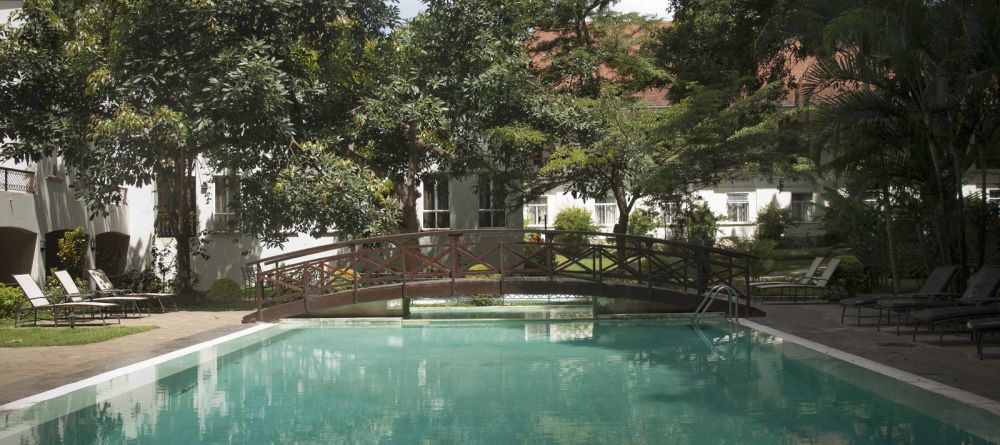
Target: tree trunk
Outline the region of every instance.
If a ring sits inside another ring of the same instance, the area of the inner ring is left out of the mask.
[[[962,188],[962,178],[961,158],[953,144],[952,149],[953,165],[955,177],[957,201],[956,206],[956,215],[958,222],[958,263],[960,267],[959,276],[960,283],[964,283],[967,278],[968,247],[964,195]]]
[[[175,160],[175,172],[177,176],[175,180],[176,188],[174,192],[178,198],[178,204],[176,209],[178,213],[174,219],[175,226],[176,256],[176,275],[179,295],[193,295],[193,277],[191,265],[191,240],[194,235],[192,231],[194,214],[190,197],[191,183],[192,178],[189,174],[191,163],[182,147],[179,158]]]
[[[421,228],[417,213],[417,199],[420,195],[417,188],[418,158],[420,150],[416,122],[410,122],[407,126],[407,146],[408,152],[407,167],[402,184],[394,183],[394,191],[402,204],[402,213],[399,228],[399,233],[412,233],[419,232]]]
[[[893,295],[898,295],[900,291],[900,281],[898,269],[894,225],[891,202],[888,185],[883,192],[883,203],[889,254],[889,264],[892,277],[893,291]]]
[[[989,220],[989,209],[987,191],[987,177],[985,144],[979,143],[978,150],[979,167],[981,172],[981,185],[980,189],[981,193],[981,209],[978,227],[978,234],[979,238],[978,243],[979,249],[977,259],[977,268],[981,268],[985,263],[986,243],[989,230],[988,222]]]

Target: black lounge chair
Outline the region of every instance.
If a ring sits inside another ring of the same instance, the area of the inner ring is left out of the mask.
[[[805,292],[810,291],[822,293],[826,292],[831,279],[841,261],[838,257],[830,260],[823,273],[813,284],[762,284],[753,288],[764,291],[773,290],[777,290],[782,291],[778,298],[785,297],[784,291],[792,291],[792,301],[797,302],[800,291]],[[760,300],[764,298],[763,292],[757,296]],[[803,299],[806,296],[802,295]]]
[[[773,281],[750,282],[750,286],[772,285],[779,284],[811,284],[824,258],[825,257],[816,257],[811,264],[804,275],[800,277],[785,277],[787,278]]]
[[[877,304],[878,300],[890,298],[926,299],[940,294],[945,291],[959,269],[957,265],[950,265],[948,266],[941,266],[934,269],[927,278],[918,292],[914,293],[893,295],[885,294],[867,294],[857,297],[844,299],[839,302],[842,307],[842,315],[841,322],[843,325],[847,308],[853,308],[857,309],[856,320],[857,325],[860,326],[861,314],[862,308],[872,308]]]
[[[983,351],[985,344],[985,334],[989,333],[992,334],[1000,331],[1000,316],[996,317],[984,318],[969,320],[966,326],[972,333],[977,346],[977,355],[981,361],[983,358]]]
[[[899,316],[897,320],[897,335],[901,324],[903,315],[924,309],[945,308],[966,305],[977,305],[994,301],[993,295],[1000,284],[1000,265],[984,265],[971,279],[965,294],[943,293],[931,295],[927,298],[890,298],[878,300],[875,307],[880,310],[877,328],[880,329],[882,311],[887,312],[887,320],[891,322],[890,316],[892,312],[896,312]]]
[[[57,327],[61,318],[68,319],[71,327],[76,324],[76,310],[96,310],[100,313],[102,324],[106,324],[106,309],[114,308],[118,305],[113,303],[95,302],[85,302],[51,303],[38,285],[28,274],[19,274],[13,276],[21,288],[29,305],[24,306],[24,301],[19,302],[14,313],[14,327],[18,327],[18,321],[29,313],[33,313],[33,320],[32,325],[37,325],[39,311],[47,310],[51,312],[53,322]],[[59,310],[66,311],[66,316],[60,317]]]
[[[963,324],[967,321],[973,319],[1000,316],[1000,300],[995,297],[997,291],[1000,286],[1000,265],[987,265],[982,267],[973,279],[966,292],[961,299],[955,301],[952,307],[946,307],[932,308],[911,312],[910,317],[914,323],[913,340],[915,341],[920,325],[927,325],[932,328],[937,325],[957,323]],[[939,341],[942,345],[944,333],[942,329]]]

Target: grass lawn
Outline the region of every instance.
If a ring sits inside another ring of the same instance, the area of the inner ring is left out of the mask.
[[[0,329],[0,347],[64,346],[97,343],[124,336],[151,330],[157,326],[79,326],[72,329],[68,327],[21,327],[15,328],[11,327],[8,319]]]

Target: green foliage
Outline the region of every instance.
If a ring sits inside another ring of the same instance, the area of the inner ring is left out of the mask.
[[[840,262],[832,278],[833,284],[846,291],[848,297],[852,297],[859,293],[870,292],[870,281],[864,265],[856,256],[839,256]]]
[[[126,289],[129,289],[135,292],[152,292],[156,293],[165,291],[165,287],[163,282],[154,268],[148,267],[138,270],[128,270],[116,285]]]
[[[572,207],[561,210],[555,217],[553,227],[557,230],[589,232],[595,232],[600,229],[593,223],[590,211],[583,208]],[[590,240],[589,236],[580,234],[563,234],[555,237],[553,241],[557,243],[569,245],[571,247],[562,247],[569,253],[580,251],[583,247],[579,245],[587,244]]]
[[[637,208],[630,216],[629,221],[628,234],[643,236],[651,236],[653,232],[658,226],[659,214],[655,209],[647,208]]]
[[[22,290],[18,287],[9,287],[0,282],[0,319],[4,319],[13,318],[14,313],[18,306],[24,302],[26,298]]]
[[[845,197],[830,189],[827,195],[827,205],[823,212],[822,225],[827,235],[832,241],[843,242],[849,247],[858,260],[866,264],[885,266],[889,264],[886,258],[887,246],[887,238],[884,223],[877,209],[856,197]]]
[[[504,306],[504,299],[502,294],[487,294],[478,294],[474,295],[471,301],[472,306]]]
[[[86,254],[88,237],[81,226],[66,232],[57,242],[58,246],[57,255],[62,264],[74,277],[78,278],[82,277],[83,268],[86,263]]]
[[[475,272],[480,271],[487,271],[491,269],[488,266],[483,264],[475,264],[469,267],[469,271]],[[479,278],[498,279],[498,280],[502,277],[498,272],[494,274],[477,274],[473,277]]]
[[[750,262],[750,273],[751,277],[759,277],[768,273],[774,270],[776,241],[769,239],[761,239],[737,237],[729,237],[725,239],[725,247],[740,252],[755,256]]]
[[[802,93],[806,99],[820,101],[816,118],[816,146],[833,154],[828,165],[832,171],[867,185],[867,190],[879,191],[883,219],[894,220],[898,215],[916,221],[921,245],[934,246],[936,258],[924,264],[967,264],[970,257],[967,226],[971,216],[962,197],[962,183],[978,161],[980,169],[990,164],[988,153],[1000,134],[1000,116],[996,112],[1000,91],[996,73],[1000,64],[1000,41],[992,37],[1000,17],[1000,6],[995,2],[939,2],[891,1],[867,2],[845,10],[825,24],[822,54],[804,75]]]
[[[394,8],[380,0],[361,0],[348,3],[221,0],[210,2],[163,2],[100,0],[89,2],[28,1],[15,14],[20,26],[4,29],[0,47],[0,159],[37,160],[58,154],[72,168],[74,192],[95,215],[121,201],[120,185],[144,186],[156,183],[163,197],[160,210],[173,228],[177,241],[177,275],[181,293],[192,289],[190,238],[196,239],[191,180],[196,163],[244,174],[234,204],[243,232],[270,243],[284,241],[289,226],[311,233],[356,230],[379,225],[383,208],[370,172],[342,159],[356,154],[348,140],[361,100],[359,82],[367,78],[368,50],[394,22]],[[296,186],[296,180],[329,179],[310,186]],[[323,170],[331,176],[310,175],[309,170]]]
[[[794,227],[798,225],[792,216],[790,210],[786,209],[780,208],[776,202],[772,201],[765,207],[758,212],[756,238],[763,240],[780,240],[784,235],[788,227]]]
[[[714,214],[706,203],[693,202],[684,206],[675,216],[673,222],[670,226],[672,238],[683,241],[698,243],[704,242],[710,245],[714,244],[718,233],[718,223],[726,218]]]
[[[230,302],[239,300],[243,293],[242,288],[235,282],[228,278],[220,278],[213,282],[206,294],[210,302]]]
[[[572,207],[561,210],[556,216],[554,220],[554,226],[555,230],[595,232],[599,229],[593,222],[590,211],[584,208]]]

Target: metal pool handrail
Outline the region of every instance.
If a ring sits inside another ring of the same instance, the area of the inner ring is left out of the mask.
[[[739,292],[734,288],[726,284],[717,284],[706,293],[704,298],[695,311],[692,317],[692,322],[697,323],[702,316],[707,312],[713,302],[721,293],[725,292],[727,296],[727,318],[731,318],[735,320],[739,319],[738,311],[739,307]]]

